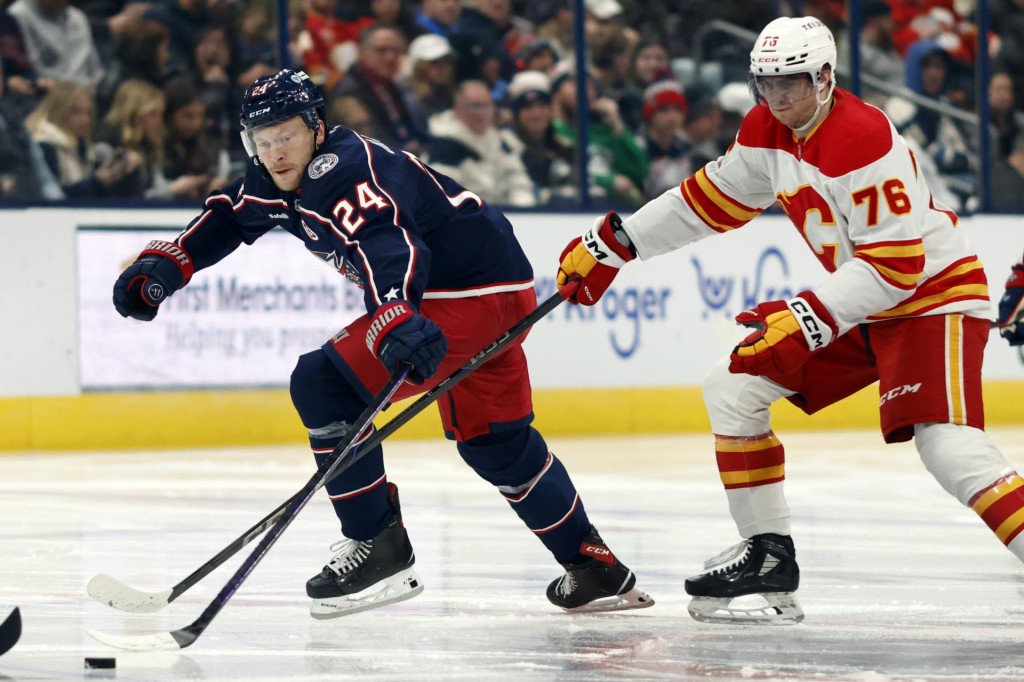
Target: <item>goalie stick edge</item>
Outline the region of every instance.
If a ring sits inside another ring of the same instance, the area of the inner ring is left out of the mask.
[[[16,607],[0,625],[0,655],[2,655],[12,648],[19,640],[22,629],[20,611],[20,607]]]

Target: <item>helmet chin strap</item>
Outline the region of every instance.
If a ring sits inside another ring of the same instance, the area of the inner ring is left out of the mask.
[[[827,94],[824,99],[817,99],[818,95],[825,86],[823,83],[819,83],[815,95],[817,106],[814,113],[810,118],[807,123],[799,127],[789,127],[796,133],[803,133],[810,129],[815,123],[823,108],[831,99],[835,85],[834,79],[830,78]]]

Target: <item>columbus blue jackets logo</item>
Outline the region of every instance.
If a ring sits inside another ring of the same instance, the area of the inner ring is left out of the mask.
[[[332,153],[329,153],[318,156],[310,162],[308,169],[308,174],[311,179],[316,179],[322,176],[333,168],[338,162],[338,156]]]

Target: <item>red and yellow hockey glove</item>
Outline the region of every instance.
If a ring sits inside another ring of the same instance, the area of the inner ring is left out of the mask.
[[[787,374],[800,368],[808,359],[813,352],[827,345],[838,336],[838,329],[831,315],[814,293],[809,291],[800,293],[794,298],[787,301],[774,301],[762,303],[751,310],[743,312],[735,318],[737,323],[756,330],[737,345],[730,356],[729,372],[756,375],[771,373]]]
[[[636,257],[636,252],[622,227],[621,220],[615,212],[611,212],[597,220],[593,228],[583,235],[572,240],[562,252],[556,280],[560,289],[571,280],[580,280],[580,286],[567,300],[589,306],[595,304],[609,287],[622,265]]]

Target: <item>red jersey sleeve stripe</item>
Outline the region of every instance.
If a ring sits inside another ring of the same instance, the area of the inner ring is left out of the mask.
[[[742,226],[761,213],[761,211],[747,207],[724,194],[709,180],[703,168],[681,184],[681,191],[687,203],[708,227],[718,232],[725,232]]]
[[[905,290],[913,290],[919,282],[923,272],[925,260],[923,243],[921,239],[904,242],[886,242],[863,245],[855,247],[855,256],[871,265],[888,284]]]

